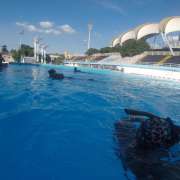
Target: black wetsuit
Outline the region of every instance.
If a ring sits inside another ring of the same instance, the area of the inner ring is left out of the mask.
[[[121,160],[123,164],[125,174],[128,180],[132,178],[129,177],[129,172],[131,172],[135,175],[137,180],[169,180],[171,179],[176,180],[180,180],[180,162],[178,161],[172,163],[168,161],[165,161],[165,159],[170,159],[168,146],[170,147],[178,142],[179,138],[179,127],[177,127],[168,122],[169,118],[161,120],[156,119],[157,121],[151,119],[141,120],[136,121],[135,117],[123,120],[115,123],[115,138],[119,144],[116,153]],[[163,126],[159,130],[159,126]],[[161,133],[162,130],[166,133]],[[174,157],[178,159],[178,156]],[[142,124],[139,126],[138,124]]]

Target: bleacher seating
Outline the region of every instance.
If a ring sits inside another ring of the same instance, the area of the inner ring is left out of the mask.
[[[167,63],[174,64],[180,64],[180,56],[174,56],[170,58]]]
[[[137,62],[137,64],[144,64],[142,63],[147,64],[145,63],[149,64],[147,63],[151,64],[155,64],[159,62],[159,61],[165,57],[166,56],[160,55],[149,55],[145,57],[144,58]]]
[[[167,57],[169,56],[165,55],[167,56],[163,55],[149,55],[145,57],[136,63],[137,64],[161,64],[161,63],[160,62]],[[176,64],[180,64],[180,56],[171,56],[173,57],[169,57],[165,62],[165,63],[163,62],[162,64]]]

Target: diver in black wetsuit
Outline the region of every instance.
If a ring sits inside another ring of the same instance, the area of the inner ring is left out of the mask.
[[[63,73],[57,73],[56,70],[52,69],[51,68],[48,72],[49,74],[49,78],[56,80],[71,79],[84,80],[84,79],[69,77],[65,77]],[[89,81],[94,81],[94,79],[86,79]]]
[[[51,69],[48,71],[49,75],[49,76],[51,79],[62,80],[64,79],[64,74],[60,73],[57,73],[56,70],[52,69]]]
[[[169,118],[162,118],[157,116],[150,113],[139,111],[129,109],[125,109],[125,112],[130,115],[133,116],[143,116],[149,118],[147,119],[143,119],[137,132],[136,141],[136,145],[141,148],[146,149],[152,149],[161,147],[166,148],[168,148],[172,146],[180,141],[180,126],[175,125],[171,119]]]
[[[74,73],[80,73],[81,71],[76,68],[78,67],[74,67]]]
[[[126,173],[128,169],[135,174],[138,180],[170,180],[168,179],[178,180],[180,176],[180,161],[174,161],[173,164],[168,161],[162,159],[169,159],[172,157],[170,149],[176,145],[180,142],[180,126],[175,125],[170,118],[162,118],[157,116],[150,113],[128,109],[125,109],[125,112],[131,116],[127,119],[115,123],[115,135],[118,142],[120,146],[117,151],[117,154],[123,162],[123,166]],[[177,160],[179,156],[177,157],[173,157]],[[127,176],[127,173],[124,174]]]

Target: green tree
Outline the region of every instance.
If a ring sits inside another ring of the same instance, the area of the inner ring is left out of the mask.
[[[31,46],[23,44],[21,46],[20,52],[22,56],[31,57],[35,56],[34,55],[34,50]]]
[[[116,52],[121,53],[122,56],[125,57],[129,56],[131,57],[135,55],[143,53],[144,51],[148,51],[150,48],[149,44],[144,40],[140,40],[138,41],[134,40],[130,40],[126,42],[121,46],[118,46],[118,45],[114,47],[106,47],[99,49],[101,50],[95,50],[101,53],[112,53]],[[95,49],[89,49],[88,54],[89,55],[94,54]],[[87,55],[87,52],[86,53]]]
[[[14,50],[15,49],[11,50],[11,54],[14,60],[19,63],[21,60],[21,56],[20,51]]]
[[[99,53],[99,50],[94,48],[91,48],[87,50],[85,54],[89,56],[94,54]]]
[[[22,44],[20,49],[18,50],[13,50],[15,49],[11,50],[11,54],[13,58],[16,62],[20,62],[22,57],[33,57],[34,55],[34,50],[31,46],[23,44]]]
[[[130,40],[126,42],[125,42],[120,49],[120,52],[123,57],[124,57],[128,56],[131,57],[135,55],[143,53],[145,51],[149,50],[150,48],[149,44],[144,40],[140,40],[138,41],[134,40]]]

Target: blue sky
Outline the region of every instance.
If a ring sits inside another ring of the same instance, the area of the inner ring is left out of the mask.
[[[97,48],[108,46],[112,38],[120,33],[128,30],[146,22],[158,22],[165,17],[170,16],[180,15],[180,0],[105,0],[31,0],[27,1],[23,0],[7,0],[1,2],[0,21],[1,24],[0,29],[0,45],[7,44],[9,48],[17,48],[20,36],[19,33],[22,29],[26,30],[23,36],[23,43],[32,44],[32,39],[34,36],[38,36],[42,37],[43,41],[49,45],[49,52],[63,52],[66,50],[73,53],[81,53],[85,51],[87,47],[86,43],[87,37],[87,23],[92,22],[94,26],[92,37],[92,47]]]

